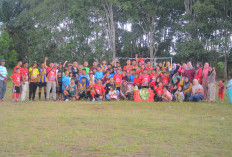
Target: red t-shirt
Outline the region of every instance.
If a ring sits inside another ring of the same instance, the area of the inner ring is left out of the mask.
[[[141,75],[141,78],[142,86],[148,86],[149,85],[150,77],[148,74],[145,74]]]
[[[157,87],[156,90],[157,94],[160,95],[163,93],[163,87]]]
[[[21,67],[17,65],[17,66],[14,67],[14,73],[16,73],[16,69],[20,68],[19,69],[21,74]]]
[[[28,82],[28,68],[21,68],[21,73],[23,76],[26,82],[27,80]]]
[[[46,71],[47,69],[47,76],[48,82],[55,82],[56,80],[56,69],[55,68],[47,67]]]
[[[21,74],[14,73],[10,78],[12,78],[15,84],[15,86],[20,86],[21,80]]]
[[[140,63],[145,64],[145,60],[147,59],[140,58],[142,59],[138,59],[138,63],[142,62]]]
[[[165,75],[162,79],[163,84],[168,84],[169,82],[169,77],[167,75],[165,78]]]
[[[158,76],[158,74],[152,74],[151,73],[150,78],[152,81],[156,81],[156,79]]]
[[[133,66],[131,65],[128,66],[127,64],[125,67],[124,65],[123,71],[127,70],[126,71],[128,72],[133,69]]]
[[[140,86],[141,84],[141,79],[139,78],[134,78],[133,81],[134,81],[134,85]]]
[[[96,93],[100,95],[104,94],[102,93],[105,92],[105,90],[103,86],[103,85],[94,84],[93,87]]]
[[[149,71],[153,70],[155,68],[153,67],[146,67],[145,69]]]
[[[123,75],[121,74],[115,74],[114,77],[115,83],[118,84],[122,83],[122,81]]]

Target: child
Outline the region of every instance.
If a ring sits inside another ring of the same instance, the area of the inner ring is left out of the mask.
[[[155,89],[155,101],[162,101],[163,87],[162,82],[159,82],[157,87]]]
[[[62,89],[62,72],[60,71],[59,70],[57,78],[58,80],[58,84],[56,88],[58,89],[56,89],[57,95],[57,101],[63,100],[62,99],[62,92],[63,94]]]
[[[125,71],[124,69],[123,74],[122,80],[127,81],[128,81],[128,77],[126,69]]]
[[[164,72],[164,74],[162,78],[162,81],[163,85],[168,85],[169,81],[169,77],[167,72]]]
[[[129,76],[129,78],[128,78],[130,83],[134,83],[135,73],[135,69],[133,69],[132,68],[131,73]]]
[[[10,77],[13,83],[13,89],[12,98],[12,102],[14,102],[15,98],[15,93],[16,95],[16,102],[20,101],[19,100],[20,91],[21,77],[20,68],[16,68],[16,73],[15,73]]]
[[[87,98],[87,86],[85,82],[86,82],[86,80],[84,77],[80,80],[82,81],[78,84],[78,93],[77,100],[80,100],[84,98]]]
[[[63,93],[64,93],[65,99],[65,101],[69,101],[68,97],[71,97],[73,101],[75,101],[77,97],[76,93],[77,89],[77,85],[75,83],[75,79],[73,78],[72,77],[71,82],[66,88]]]
[[[133,81],[134,81],[134,86],[137,86],[140,90],[141,88],[141,79],[139,78],[139,74],[137,73],[135,73],[135,77]]]
[[[69,72],[69,79],[71,83],[71,79],[74,78],[73,75],[73,73],[71,72]]]
[[[120,74],[120,70],[118,68],[117,70],[117,74],[114,75],[114,78],[117,90],[121,91],[120,90],[120,88],[122,84],[122,80],[123,76],[124,75]]]
[[[177,91],[175,93],[174,98],[175,96],[175,101],[178,102],[183,102],[183,101],[185,97],[183,92],[182,91],[182,86],[179,86]]]
[[[115,87],[111,87],[109,92],[110,100],[117,100],[117,96],[116,89]]]
[[[93,103],[95,100],[93,87],[95,83],[94,77],[93,73],[90,73],[89,75],[90,81],[89,79],[87,90],[87,94],[89,99],[92,99]]]
[[[105,92],[104,85],[103,87],[101,79],[98,79],[97,82],[97,84],[94,84],[93,87],[95,95],[94,97],[95,97],[98,102],[100,100],[101,102],[104,98]]]
[[[101,79],[102,79],[104,75],[100,66],[99,67],[98,65],[97,70],[94,75],[94,76],[96,80]]]
[[[218,97],[219,103],[223,102],[224,100],[224,91],[225,85],[224,84],[224,80],[220,80],[220,82],[218,86],[219,86],[218,93]]]
[[[165,102],[171,102],[173,98],[172,97],[171,93],[168,91],[168,87],[166,86],[164,86],[163,89],[163,93],[162,97]]]

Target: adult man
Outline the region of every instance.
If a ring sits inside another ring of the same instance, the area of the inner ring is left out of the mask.
[[[16,73],[16,69],[18,69],[18,67],[21,73],[21,71],[22,61],[20,59],[17,64],[14,68],[14,73]]]
[[[79,77],[78,73],[79,75],[78,62],[76,61],[73,62],[73,67],[71,69],[72,74],[73,72],[74,81],[75,79],[75,84],[78,84],[78,75]]]
[[[1,59],[0,64],[1,64],[0,67],[0,102],[2,102],[6,91],[7,76],[8,74],[7,70],[5,66],[5,60],[3,59]]]
[[[51,89],[52,89],[53,101],[56,101],[56,84],[58,84],[57,76],[56,73],[56,69],[54,68],[54,64],[52,61],[47,68],[46,71],[47,69],[47,84],[46,99],[48,102],[49,98]]]
[[[22,80],[22,85],[21,100],[23,102],[25,102],[26,98],[26,94],[28,89],[29,82],[27,81],[29,80],[28,73],[28,62],[25,62],[23,66],[23,68],[21,68]]]

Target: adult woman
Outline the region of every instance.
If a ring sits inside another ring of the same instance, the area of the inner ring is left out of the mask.
[[[202,84],[204,91],[204,100],[207,101],[208,91],[208,77],[209,65],[210,64],[206,63],[204,64],[204,68],[202,72]]]
[[[196,65],[196,72],[195,79],[197,79],[201,85],[202,83],[202,71],[201,64],[199,61]]]
[[[187,65],[187,67],[185,71],[184,72],[184,76],[189,78],[189,81],[192,83],[196,73],[195,70],[192,65],[191,62],[188,62]]]
[[[209,67],[208,78],[208,94],[207,98],[208,96],[208,100],[209,102],[213,102],[215,101],[216,87],[216,80],[215,82],[216,73],[215,68]]]
[[[204,90],[202,86],[203,85],[200,85],[197,79],[195,79],[193,80],[192,95],[189,99],[189,101],[196,102],[200,102],[204,97]]]

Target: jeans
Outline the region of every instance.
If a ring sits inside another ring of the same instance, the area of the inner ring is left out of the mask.
[[[21,101],[22,101],[22,102],[26,100],[26,95],[28,88],[28,84],[29,86],[28,80],[27,83],[26,81],[24,85],[22,85]]]
[[[189,101],[194,102],[199,102],[205,97],[201,94],[196,94],[192,96],[189,98]]]
[[[35,98],[35,96],[37,88],[37,82],[30,82],[29,87],[29,100],[31,100],[31,97],[33,101]]]
[[[53,100],[56,101],[56,83],[52,82],[47,82],[47,88],[46,89],[47,93],[46,91],[47,96],[46,94],[46,100],[49,100],[51,88],[52,90]]]
[[[3,99],[6,92],[6,85],[7,85],[5,81],[4,83],[4,80],[0,80],[0,99]]]
[[[110,101],[110,97],[109,94],[106,94],[106,100]],[[119,90],[116,90],[117,98],[118,100],[119,96]]]

